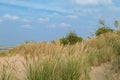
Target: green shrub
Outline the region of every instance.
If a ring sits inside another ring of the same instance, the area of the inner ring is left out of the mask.
[[[73,32],[69,32],[69,33],[65,38],[61,38],[60,41],[61,44],[65,45],[69,44],[72,45],[78,42],[81,42],[83,40],[82,37],[77,36],[77,34]]]
[[[115,20],[114,22],[114,26],[118,29],[116,30],[120,30],[120,24],[118,20]]]
[[[61,38],[60,41],[61,44],[66,45],[68,44],[68,42],[66,38]]]
[[[113,32],[114,30],[108,27],[102,27],[98,29],[97,28],[96,34],[95,32],[96,36],[98,36],[105,33],[109,32]]]

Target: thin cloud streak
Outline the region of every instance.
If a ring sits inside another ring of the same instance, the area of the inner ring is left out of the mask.
[[[38,21],[38,23],[45,23],[49,22],[49,18],[39,18]]]
[[[86,5],[93,5],[106,4],[112,4],[112,0],[74,0],[77,4]]]
[[[21,27],[28,30],[32,30],[34,28],[29,24],[24,24],[26,25],[22,25]]]
[[[49,28],[68,28],[72,26],[71,24],[64,22],[60,22],[62,23],[58,23],[48,24]]]
[[[14,20],[18,20],[20,18],[17,16],[8,14],[4,14],[2,17],[4,18],[2,19]]]
[[[26,1],[14,1],[4,0],[0,0],[0,3],[7,5],[13,5],[26,8],[32,9],[36,9],[49,11],[59,13],[67,13],[65,14],[69,13],[68,14],[72,12],[70,11],[67,10],[66,12],[66,9],[60,7],[56,7],[52,6],[51,7],[48,5],[44,5],[40,3],[33,3],[29,2],[29,3]]]
[[[66,17],[70,19],[77,19],[79,17],[76,15],[67,15]]]

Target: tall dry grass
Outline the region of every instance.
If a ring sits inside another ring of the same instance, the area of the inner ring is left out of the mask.
[[[115,43],[119,43],[120,39],[120,37],[118,34],[114,33],[106,33],[106,34],[95,37],[91,39],[86,40],[80,43],[76,43],[75,45],[67,45],[65,46],[61,45],[59,41],[58,41],[55,43],[48,43],[44,42],[38,43],[33,43],[33,42],[25,44],[22,44],[9,51],[10,54],[19,54],[23,56],[24,56],[25,59],[24,62],[22,62],[24,66],[24,70],[23,72],[25,75],[23,79],[21,80],[90,80],[89,72],[91,66],[97,66],[103,63],[114,60],[119,53],[119,48],[120,46]],[[119,66],[119,63],[118,64]]]

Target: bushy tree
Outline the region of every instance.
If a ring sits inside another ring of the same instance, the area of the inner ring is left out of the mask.
[[[105,33],[109,32],[113,32],[114,30],[108,27],[102,27],[98,29],[97,28],[96,34],[95,32],[96,36],[98,36]]]
[[[119,36],[120,34],[120,22],[117,20],[114,21],[114,26],[116,27],[116,31],[115,31]]]
[[[114,22],[114,26],[118,29],[116,30],[120,30],[120,24],[118,20],[115,20]]]
[[[103,27],[106,27],[106,24],[104,20],[99,20],[99,24]]]
[[[65,38],[61,38],[60,41],[61,44],[65,45],[69,44],[72,45],[78,42],[81,42],[83,40],[82,37],[77,36],[77,34],[73,32],[69,32],[67,36]]]
[[[109,32],[113,32],[114,30],[107,26],[104,20],[99,20],[99,23],[101,27],[96,30],[95,35],[98,36],[105,33]]]

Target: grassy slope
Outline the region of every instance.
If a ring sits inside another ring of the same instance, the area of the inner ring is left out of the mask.
[[[119,58],[120,38],[120,37],[118,34],[114,33],[106,33],[108,34],[101,35],[98,37],[93,38],[71,46],[70,45],[64,46],[60,45],[59,41],[55,43],[47,43],[43,42],[39,43],[34,43],[22,44],[9,51],[8,54],[13,54],[11,55],[19,54],[23,56],[24,58],[21,65],[24,65],[23,74],[25,74],[23,78],[21,79],[19,79],[17,75],[14,74],[16,73],[20,74],[18,72],[11,69],[10,73],[14,76],[11,80],[52,80],[90,80],[90,78],[89,74],[91,66],[97,66],[101,65],[101,64],[109,61],[110,62],[116,60],[116,58]],[[6,75],[1,74],[1,80],[7,80],[9,79],[2,79],[4,75],[6,78],[9,74],[9,71],[7,72],[6,73],[3,67],[2,70],[5,74]],[[7,71],[8,68],[9,70],[9,67],[5,67]],[[117,66],[119,66],[119,62],[117,62]],[[119,70],[119,68],[116,69]],[[119,61],[118,59],[117,61]],[[9,64],[11,64],[10,62]]]

